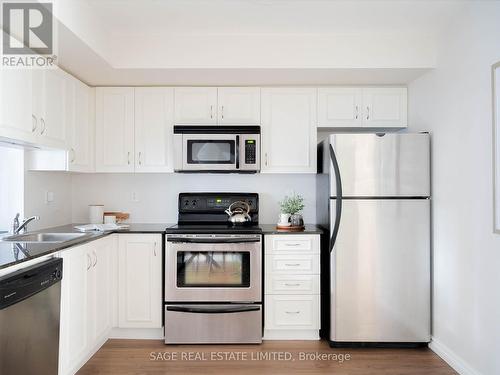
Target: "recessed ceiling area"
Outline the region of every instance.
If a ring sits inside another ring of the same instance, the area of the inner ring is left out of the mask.
[[[386,1],[256,0],[174,0],[170,1],[150,0],[66,0],[55,3],[55,14],[59,21],[58,53],[61,66],[91,85],[260,85],[355,84],[405,84],[436,66],[436,36],[463,3],[458,1]]]

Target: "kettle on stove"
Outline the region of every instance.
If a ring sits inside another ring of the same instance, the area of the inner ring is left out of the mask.
[[[249,224],[252,220],[250,214],[250,207],[248,203],[243,201],[236,201],[231,204],[228,209],[225,210],[225,213],[229,216],[227,220],[234,225]]]

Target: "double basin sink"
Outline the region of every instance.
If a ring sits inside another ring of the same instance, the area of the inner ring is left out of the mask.
[[[84,238],[90,236],[90,233],[23,233],[2,238],[2,241],[11,242],[36,243],[62,243]]]

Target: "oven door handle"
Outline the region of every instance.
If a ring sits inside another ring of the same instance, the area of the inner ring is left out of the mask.
[[[194,243],[207,244],[211,244],[242,243],[253,243],[260,242],[260,238],[215,238],[211,239],[205,238],[170,238],[169,239],[167,235],[167,242],[178,243]]]
[[[189,313],[195,313],[214,314],[237,313],[243,312],[260,311],[261,307],[259,306],[242,306],[234,307],[212,308],[195,307],[173,306],[167,306],[167,311]]]

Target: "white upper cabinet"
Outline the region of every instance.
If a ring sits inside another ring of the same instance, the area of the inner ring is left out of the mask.
[[[96,89],[96,172],[134,172],[134,88],[128,87],[107,87]]]
[[[119,328],[162,328],[162,239],[161,234],[120,234],[118,252],[118,324]]]
[[[182,87],[180,88],[175,88],[175,124],[197,125],[195,124],[204,125],[217,124],[217,88],[213,87]]]
[[[32,90],[33,74],[31,70],[5,69],[0,69],[0,137],[3,137],[24,142],[35,142],[36,121],[32,115]]]
[[[261,121],[260,116],[260,88],[252,87],[222,87],[218,89],[218,124],[223,125],[260,125]]]
[[[399,128],[403,127],[407,127],[407,88],[367,88],[363,90],[363,101],[364,113],[363,124],[367,127],[382,127],[386,128],[393,127]]]
[[[59,149],[66,149],[67,145],[68,111],[72,110],[71,105],[68,107],[68,95],[71,95],[70,76],[59,68],[40,70],[33,72],[33,114],[36,125],[36,132],[37,138],[36,143],[44,147]]]
[[[362,127],[362,107],[363,91],[359,88],[348,88],[340,87],[338,88],[322,88],[318,89],[318,123],[320,127]]]
[[[72,105],[68,105],[69,108],[73,107],[72,118],[69,122],[70,125],[68,131],[69,140],[68,144],[69,148],[68,155],[68,170],[78,172],[93,172],[94,150],[94,123],[95,89],[92,89],[76,79],[72,79],[72,95],[69,100],[72,101]]]
[[[318,127],[333,128],[367,127],[374,128],[403,128],[407,126],[407,89],[390,87],[382,88],[331,87],[318,89]]]
[[[317,90],[313,88],[262,88],[262,134],[261,173],[316,173],[317,124],[316,119]]]
[[[135,172],[173,172],[173,120],[174,92],[173,88],[153,88],[135,88]]]

